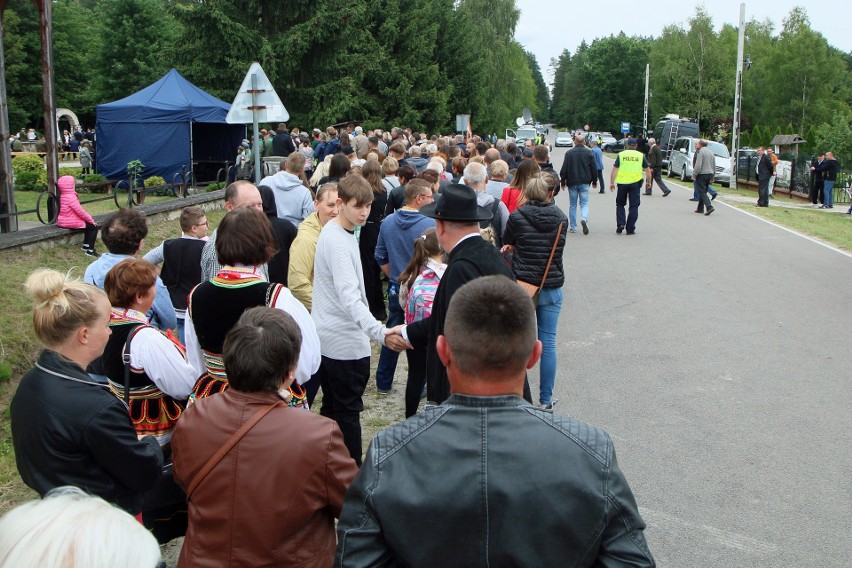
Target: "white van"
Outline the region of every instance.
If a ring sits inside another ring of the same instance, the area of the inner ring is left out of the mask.
[[[683,182],[693,178],[693,162],[698,138],[688,137],[680,137],[675,141],[668,164],[667,176],[671,177],[678,175]],[[718,142],[708,141],[708,147],[714,153],[716,167],[715,180],[726,187],[730,186],[732,168],[730,155],[726,146]]]

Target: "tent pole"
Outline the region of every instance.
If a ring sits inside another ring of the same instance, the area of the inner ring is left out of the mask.
[[[192,121],[189,122],[190,138],[190,176],[194,178],[194,164],[193,166],[194,158],[194,148],[193,129],[193,125]],[[189,187],[184,187],[183,191],[184,195],[189,195]]]

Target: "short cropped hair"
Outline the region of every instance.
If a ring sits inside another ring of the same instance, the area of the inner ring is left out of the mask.
[[[301,347],[302,335],[299,326],[291,316],[282,310],[268,307],[255,307],[245,311],[225,337],[222,357],[230,386],[240,392],[276,392],[282,387],[282,380],[296,368]]]
[[[59,487],[48,492],[43,499],[27,502],[6,513],[0,520],[0,567],[60,566],[69,568],[107,566],[112,568],[155,567],[161,559],[160,549],[154,536],[132,516],[98,497],[88,495],[82,490],[75,487]]]
[[[458,289],[450,301],[445,321],[444,334],[456,365],[460,371],[466,374],[486,374],[495,372],[514,373],[525,369],[537,338],[536,316],[533,304],[526,292],[517,283],[502,275],[495,275],[477,278]]]
[[[104,284],[104,289],[112,307],[129,308],[139,293],[143,295],[155,285],[157,276],[156,269],[150,262],[137,258],[128,258],[118,263],[106,273]]]
[[[348,204],[351,200],[355,200],[357,206],[365,205],[373,202],[373,191],[368,181],[362,175],[348,175],[338,182],[338,197],[344,204]]]
[[[549,157],[549,151],[546,145],[537,145],[533,150],[533,156],[535,160],[540,162],[544,162],[548,161]]]
[[[277,250],[276,240],[272,231],[271,224],[266,215],[255,208],[244,207],[230,211],[225,216],[218,227],[215,243],[219,263],[223,265],[231,265],[240,264],[252,266],[257,266],[268,262]]]
[[[137,253],[141,242],[149,234],[145,216],[136,209],[121,208],[107,219],[102,228],[102,240],[110,253],[117,254],[133,255]]]
[[[282,163],[282,169],[285,169],[289,173],[297,175],[303,172],[306,160],[305,156],[300,152],[292,152]]]
[[[201,220],[206,216],[204,210],[197,206],[189,206],[182,209],[179,222],[182,231],[187,232],[191,230],[193,226],[198,225]]]
[[[410,204],[414,202],[415,198],[419,195],[428,193],[431,194],[433,193],[434,182],[430,183],[426,180],[421,178],[416,178],[404,186],[404,200],[406,204]]]

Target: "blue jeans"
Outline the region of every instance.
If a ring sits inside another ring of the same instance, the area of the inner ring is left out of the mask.
[[[589,186],[585,184],[578,184],[580,185],[569,186],[569,197],[570,201],[569,214],[569,221],[571,230],[576,230],[577,224],[576,214],[578,198],[580,203],[581,213],[581,220],[588,220],[588,214]]]
[[[391,390],[399,355],[400,354],[386,347],[382,347],[381,350],[376,372],[376,385],[378,390],[385,391]],[[402,308],[399,304],[399,286],[395,283],[390,283],[388,287],[388,316],[386,327],[391,328],[404,322],[404,312]]]
[[[552,395],[556,373],[556,344],[557,324],[563,301],[563,295],[562,288],[542,288],[536,307],[537,326],[538,338],[542,343],[543,348],[540,363],[540,384],[539,403],[548,404],[552,402]]]
[[[833,189],[836,181],[828,180],[824,180],[823,186],[824,196],[824,204],[826,207],[833,206]]]

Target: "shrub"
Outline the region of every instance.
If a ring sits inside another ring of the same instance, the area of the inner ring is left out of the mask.
[[[224,187],[224,183],[220,182],[213,182],[209,184],[206,187],[205,191],[209,192],[216,191],[223,188]]]
[[[93,183],[106,182],[107,178],[100,174],[92,173],[94,174],[88,174],[83,177],[83,183]]]
[[[43,191],[46,187],[46,172],[41,172],[23,171],[15,174],[15,189],[21,191]]]
[[[151,176],[144,181],[144,187],[150,187],[166,185],[164,178],[157,176]]]
[[[77,179],[82,173],[82,168],[78,167],[60,167],[58,173],[58,177],[63,177],[61,176],[69,175]]]
[[[38,156],[29,154],[15,156],[12,160],[12,168],[16,174],[26,171],[29,172],[46,172],[44,159]]]

